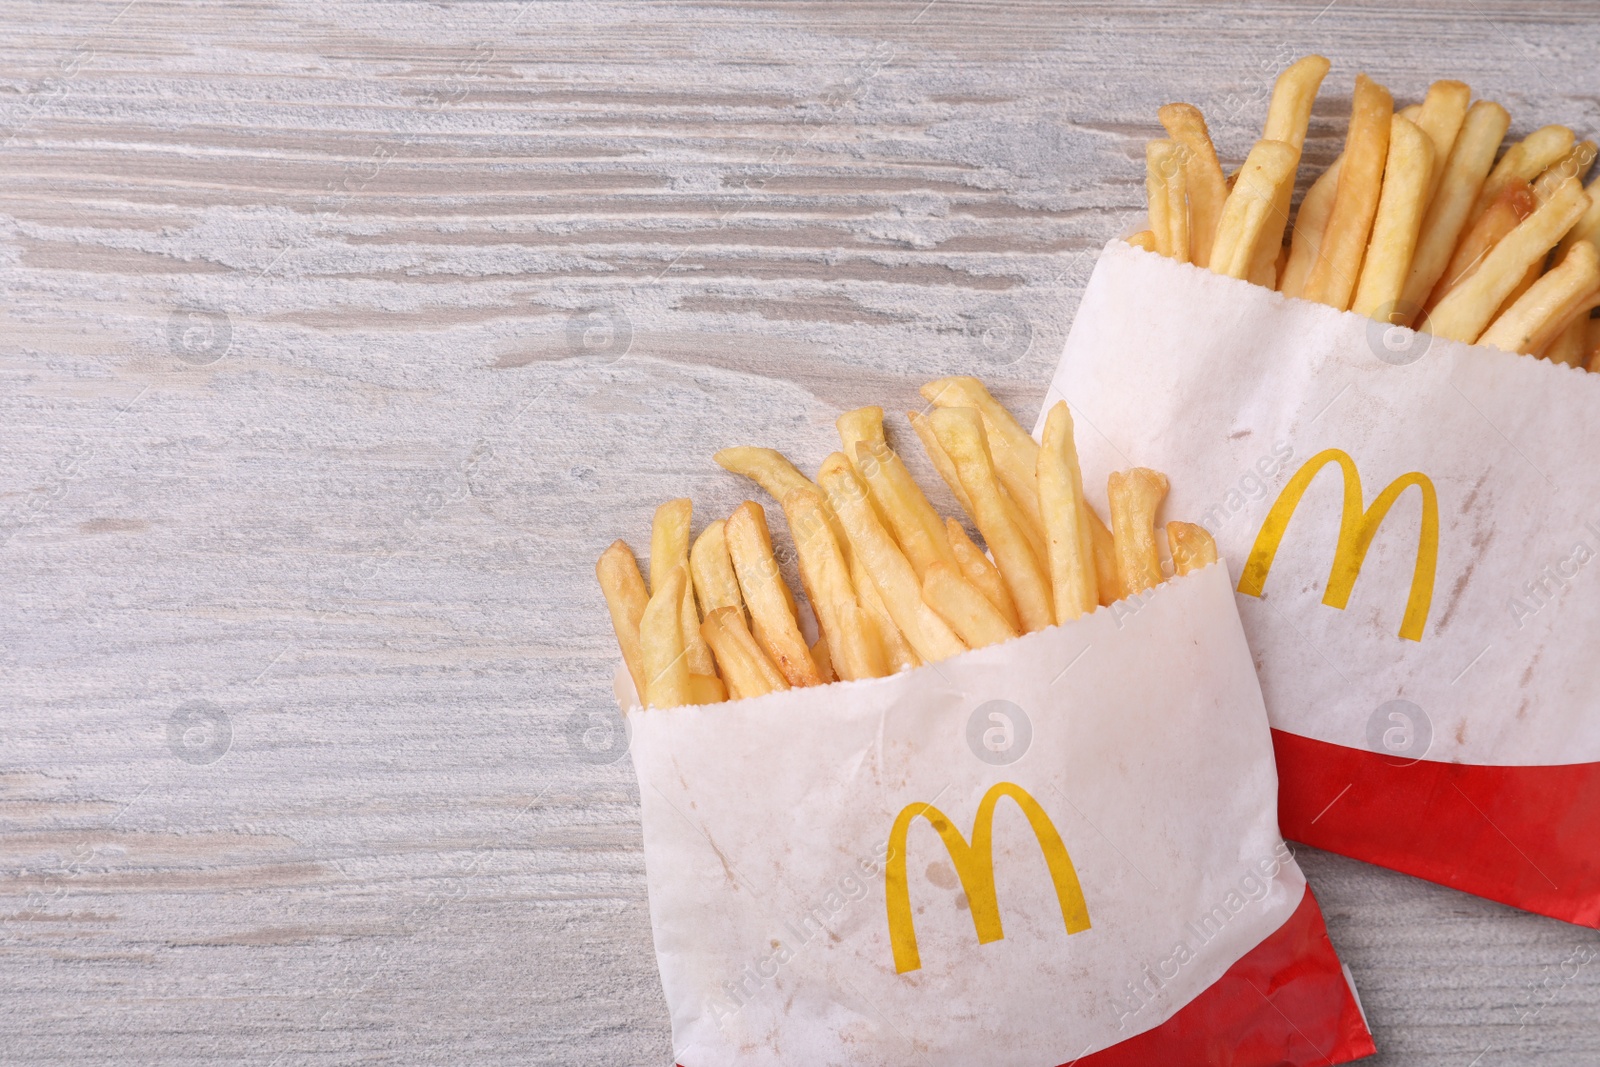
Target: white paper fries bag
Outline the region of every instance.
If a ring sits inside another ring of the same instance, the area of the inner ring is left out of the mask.
[[[730,1065],[1077,1064],[1308,1064],[1344,1061],[1373,1051],[1363,1020],[1304,879],[1276,830],[1273,756],[1260,695],[1224,566],[1216,565],[1086,618],[893,676],[701,707],[630,710],[630,749],[639,780],[651,919],[678,1062],[686,1067]],[[632,704],[631,686],[619,671],[618,700]]]
[[[1099,258],[1046,401],[1065,399],[1074,410],[1085,467],[1126,466],[1129,455],[1172,475],[1171,513],[1200,517],[1237,575],[1240,609],[1260,674],[1280,771],[1280,820],[1285,836],[1568,921],[1600,927],[1600,526],[1600,377],[1553,363],[1430,337],[1220,276],[1112,241]]]

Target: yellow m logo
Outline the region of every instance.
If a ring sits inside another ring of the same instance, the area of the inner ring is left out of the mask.
[[[1048,815],[1027,791],[1014,783],[999,783],[990,788],[979,803],[970,845],[944,814],[930,804],[911,803],[898,814],[889,839],[889,859],[885,876],[887,912],[891,944],[897,974],[916,970],[921,967],[908,888],[906,842],[911,823],[919,816],[927,820],[940,837],[955,866],[980,944],[1004,939],[997,899],[993,865],[992,826],[995,806],[1002,796],[1010,796],[1024,813],[1043,852],[1052,879],[1068,935],[1090,929],[1088,911],[1076,873],[1065,846]]]
[[[1270,510],[1248,558],[1238,588],[1241,593],[1259,597],[1288,524],[1311,482],[1324,467],[1337,462],[1344,476],[1344,497],[1339,539],[1323,603],[1344,610],[1376,532],[1401,494],[1413,484],[1422,495],[1422,512],[1417,554],[1409,599],[1398,636],[1420,642],[1429,615],[1437,569],[1439,533],[1438,499],[1430,478],[1418,472],[1403,474],[1381,492],[1370,508],[1364,509],[1360,476],[1352,458],[1340,449],[1328,449],[1309,460],[1292,478]]]

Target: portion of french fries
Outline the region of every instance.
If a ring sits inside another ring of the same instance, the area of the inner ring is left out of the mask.
[[[1155,522],[1169,485],[1164,474],[1140,468],[1110,475],[1110,528],[1085,500],[1070,411],[1063,401],[1049,412],[1042,443],[1037,443],[976,378],[954,377],[930,383],[921,390],[933,410],[907,417],[932,462],[989,547],[986,555],[958,520],[939,516],[886,438],[881,407],[862,407],[837,419],[842,450],[827,457],[813,482],[776,450],[753,447],[724,448],[714,458],[726,470],[752,479],[780,505],[792,535],[801,582],[820,636],[807,644],[796,598],[781,575],[763,507],[750,500],[691,539],[691,501],[671,500],[657,508],[651,530],[648,587],[628,544],[618,539],[599,558],[597,570],[621,651],[642,703],[655,707],[716,703],[797,687],[883,676],[1070,620],[1166,581]],[[1217,561],[1217,546],[1203,526],[1173,521],[1165,526],[1173,573],[1182,576]]]
[[[1395,111],[1391,93],[1362,74],[1357,75],[1344,153],[1310,186],[1288,228],[1291,201],[1313,102],[1330,65],[1322,56],[1307,56],[1285,69],[1276,81],[1263,134],[1234,176],[1225,178],[1203,116],[1192,104],[1166,104],[1157,115],[1170,136],[1148,143],[1146,155],[1150,228],[1128,239],[1138,247],[1303,298],[1432,334],[1600,371],[1600,322],[1590,315],[1600,304],[1600,180],[1581,185],[1596,157],[1596,146],[1562,125],[1544,126],[1498,154],[1510,122],[1504,107],[1487,100],[1472,101],[1469,86],[1457,81],[1435,81],[1422,102]]]

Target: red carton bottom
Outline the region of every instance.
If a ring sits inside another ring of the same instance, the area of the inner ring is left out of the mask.
[[[1280,825],[1285,838],[1422,878],[1468,893],[1586,927],[1600,928],[1600,763],[1536,766],[1494,766],[1402,760],[1273,730],[1279,777]]]

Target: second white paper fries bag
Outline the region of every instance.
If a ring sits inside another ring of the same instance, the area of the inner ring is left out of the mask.
[[[1600,601],[1600,377],[1559,365],[1431,337],[1229,279],[1113,241],[1100,255],[1045,403],[1066,399],[1074,413],[1086,467],[1129,467],[1129,457],[1172,474],[1170,513],[1201,517],[1236,576],[1239,606],[1260,675],[1280,769],[1281,821],[1285,836],[1569,921],[1600,927],[1600,672],[1594,664]]]

